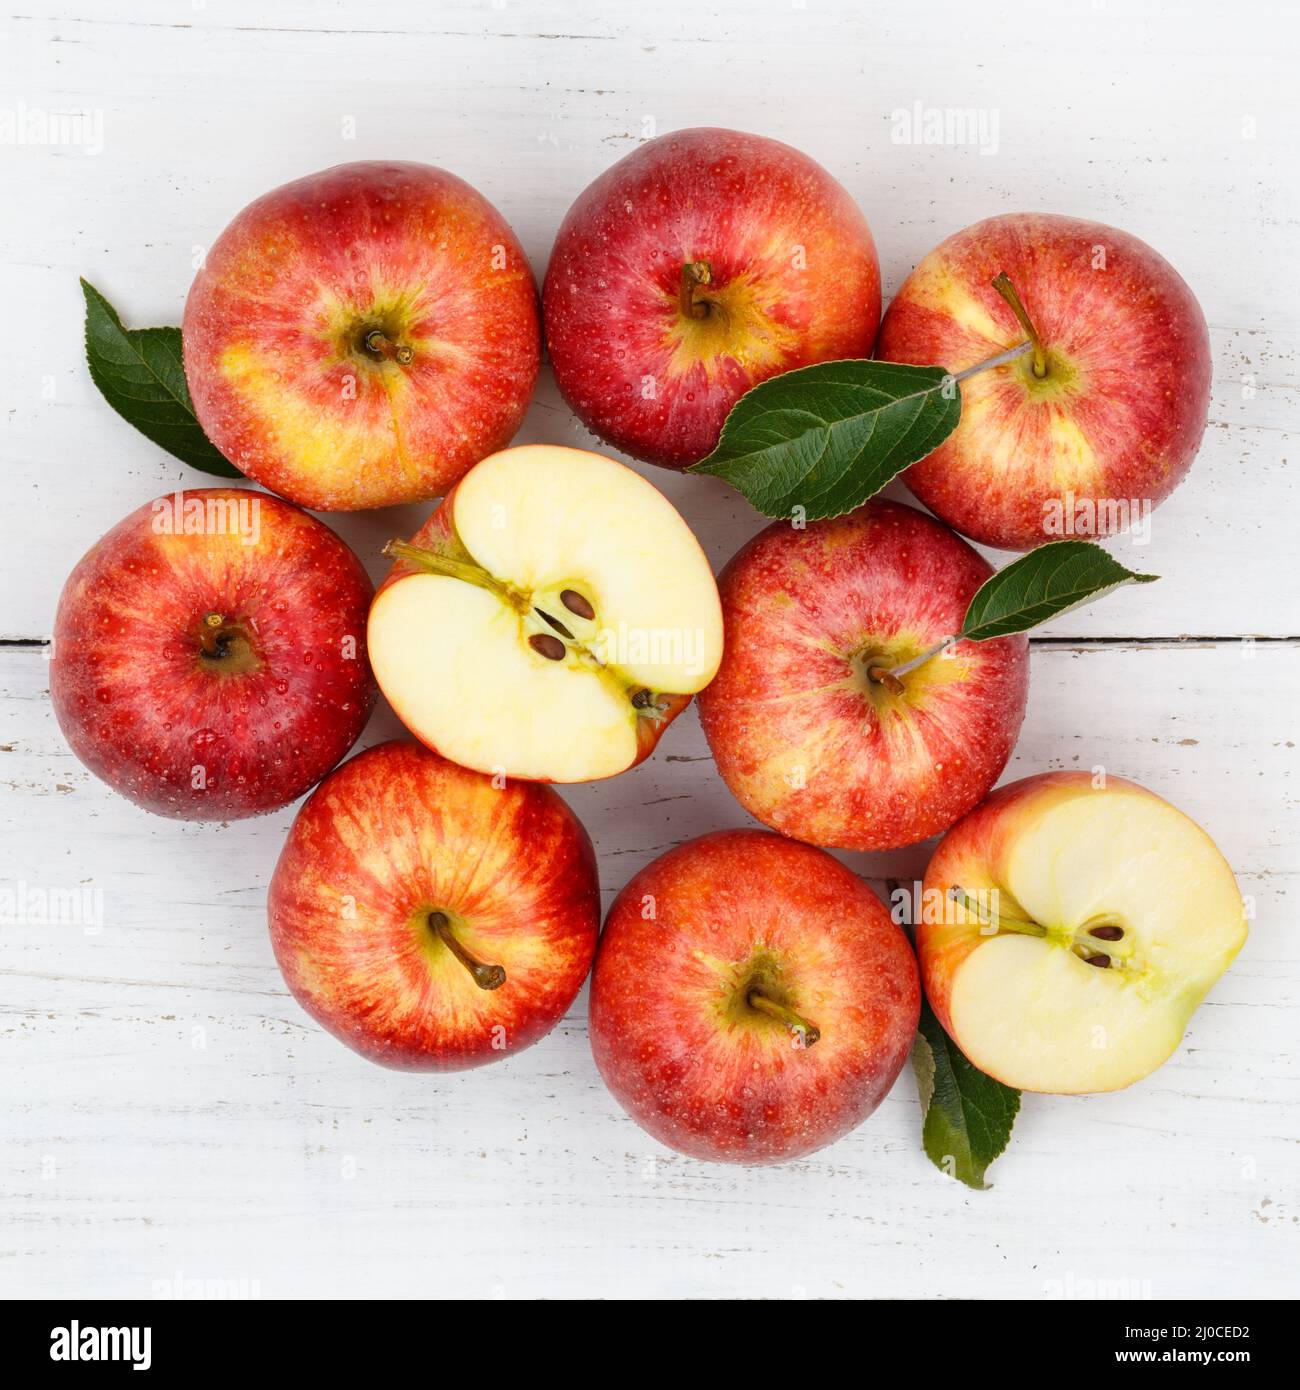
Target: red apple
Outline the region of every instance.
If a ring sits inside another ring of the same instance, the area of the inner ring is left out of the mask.
[[[277,864],[269,894],[269,926],[276,958],[295,999],[327,1030],[369,1059],[396,1068],[457,1071],[508,1056],[536,1042],[564,1016],[590,969],[599,927],[599,893],[594,852],[582,824],[555,792],[538,784],[500,782],[458,766],[413,743],[391,742],[365,751],[331,774],[301,809]]]
[[[477,460],[507,444],[522,422],[539,369],[540,341],[535,284],[520,244],[498,211],[469,185],[445,171],[415,163],[362,161],[309,175],[266,194],[241,212],[210,249],[190,292],[183,321],[185,371],[199,422],[218,448],[250,477],[300,504],[319,510],[348,510],[416,501],[442,495]]]
[[[691,129],[650,140],[611,168],[580,194],[561,226],[544,281],[544,320],[548,347],[560,391],[586,426],[615,447],[650,462],[681,469],[713,450],[728,411],[746,390],[773,375],[820,361],[869,355],[878,329],[881,300],[877,256],[867,223],[845,189],[816,163],[783,143],[722,129]]]
[[[1188,817],[1150,791],[1117,777],[1063,771],[1030,777],[1002,788],[945,835],[927,870],[917,939],[927,996],[940,1022],[975,1066],[1016,1089],[1062,1093],[1109,1091],[1147,1076],[1174,1052],[1195,1009],[1240,949],[1247,930],[1243,903],[1230,868],[1208,835]]]
[[[714,675],[722,655],[722,621],[715,581],[699,543],[668,500],[630,467],[603,456],[554,445],[511,448],[482,461],[457,485],[411,542],[389,546],[401,559],[380,588],[369,618],[369,647],[379,685],[405,725],[425,743],[461,764],[481,771],[544,781],[577,782],[616,775],[647,757],[671,722]]]
[[[316,783],[356,742],[374,703],[374,687],[365,650],[365,621],[373,586],[353,552],[323,524],[288,503],[249,490],[218,488],[180,492],[139,507],[96,543],[78,563],[65,585],[56,617],[50,690],[57,719],[76,756],[109,785],[147,810],[180,819],[225,820],[261,814],[291,803]]]
[[[719,578],[724,620],[724,656],[718,675],[698,699],[701,722],[722,778],[747,811],[777,831],[812,843],[854,850],[878,850],[909,845],[944,830],[985,796],[1010,757],[1025,710],[1028,684],[1028,640],[1022,635],[982,643],[960,642],[897,679],[888,674],[959,631],[971,597],[993,572],[987,562],[944,525],[912,508],[877,498],[847,516],[798,529],[779,521],[758,534],[735,556]]]
[[[1011,303],[991,283],[1003,272],[1042,349],[963,382],[961,423],[939,448],[903,475],[914,494],[940,517],[978,542],[1020,551],[1066,535],[1105,536],[1142,522],[1185,475],[1198,449],[1207,419],[1211,369],[1207,323],[1190,289],[1169,263],[1135,236],[1100,224],[1047,214],[1013,214],[990,218],[952,236],[924,258],[904,283],[885,316],[876,350],[879,358],[963,370],[1027,339]]]
[[[860,1125],[887,1094],[909,1054],[919,1014],[920,991],[916,963],[906,939],[877,897],[843,865],[818,849],[753,829],[712,833],[677,847],[641,870],[620,893],[607,918],[593,975],[589,1032],[598,1069],[616,1098],[639,1124],[664,1144],[696,1158],[755,1164],[788,1161],[822,1148]]]

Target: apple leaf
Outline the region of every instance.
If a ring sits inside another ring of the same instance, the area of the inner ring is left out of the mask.
[[[960,636],[965,640],[984,641],[1021,632],[1087,603],[1124,584],[1153,582],[1158,576],[1130,571],[1094,542],[1062,539],[1036,548],[995,574],[978,589],[968,607]]]
[[[127,330],[109,302],[83,278],[81,282],[86,304],[85,339],[87,360],[91,377],[111,407],[149,439],[191,467],[223,477],[244,476],[207,438],[195,415],[184,372],[180,328],[168,327]]]
[[[988,1166],[1005,1150],[1020,1104],[1020,1093],[977,1070],[951,1040],[928,1005],[923,1002],[918,1032],[912,1056],[924,1116],[922,1136],[924,1150],[935,1166],[973,1189],[982,1190],[988,1186],[984,1179]]]
[[[743,395],[727,416],[717,448],[688,471],[719,475],[738,489],[763,514],[777,518],[797,514],[811,520],[838,516],[861,505],[906,467],[931,453],[957,426],[961,409],[960,392],[943,368],[864,360],[843,360],[796,369],[762,382]]]

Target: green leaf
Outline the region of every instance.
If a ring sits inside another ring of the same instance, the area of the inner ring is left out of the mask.
[[[1029,552],[991,577],[974,595],[968,607],[960,636],[966,640],[983,641],[1020,632],[1089,602],[1124,584],[1153,582],[1158,576],[1129,571],[1096,543],[1078,540],[1064,540],[1049,543]]]
[[[927,1004],[923,1002],[917,1038],[912,1056],[924,1116],[922,1136],[925,1153],[938,1168],[973,1189],[982,1190],[988,1186],[984,1179],[988,1166],[1005,1150],[1020,1104],[1020,1094],[976,1069],[950,1039]]]
[[[195,469],[225,477],[244,476],[207,438],[195,415],[183,369],[181,329],[172,327],[126,330],[109,302],[83,278],[81,282],[86,304],[85,338],[87,359],[91,377],[111,407],[149,439]]]
[[[861,359],[817,364],[774,377],[749,390],[730,411],[716,449],[690,470],[724,477],[766,516],[787,517],[800,507],[808,520],[835,517],[858,507],[906,467],[931,453],[957,426],[961,409],[960,394],[944,369]]]

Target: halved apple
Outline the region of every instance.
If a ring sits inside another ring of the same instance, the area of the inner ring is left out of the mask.
[[[377,682],[405,725],[426,744],[461,765],[489,773],[552,782],[580,782],[616,775],[649,755],[666,726],[715,675],[722,653],[722,621],[716,582],[696,538],[666,497],[633,470],[605,456],[563,447],[535,445],[504,450],[481,461],[456,485],[411,543],[393,542],[387,550],[399,560],[370,609],[368,644]]]
[[[1145,1077],[1172,1055],[1196,1007],[1242,946],[1247,932],[1243,902],[1231,870],[1209,836],[1183,813],[1143,787],[1110,776],[1098,787],[1089,773],[1041,774],[1004,787],[956,825],[941,842],[927,871],[917,941],[926,994],[944,1027],[975,1067],[1017,1089],[1067,1094],[1117,1090]]]

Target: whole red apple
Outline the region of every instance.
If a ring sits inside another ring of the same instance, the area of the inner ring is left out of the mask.
[[[185,371],[198,419],[215,445],[250,477],[294,501],[318,510],[351,510],[439,497],[477,460],[507,444],[522,422],[539,369],[540,339],[535,283],[520,244],[498,211],[470,186],[446,171],[415,163],[361,161],[307,176],[260,197],[240,213],[211,247],[190,291],[183,322]]]
[[[726,129],[684,130],[649,141],[608,170],[579,196],[561,226],[546,274],[543,297],[546,338],[558,386],[572,409],[592,432],[637,458],[679,469],[700,460],[716,446],[725,415],[744,392],[770,376],[816,362],[869,355],[880,323],[880,279],[875,247],[866,221],[844,188],[812,160],[778,141]]]
[[[582,824],[554,790],[535,783],[502,783],[458,766],[413,743],[391,742],[365,751],[328,776],[300,811],[276,866],[268,898],[272,945],[287,983],[300,1004],[330,1032],[369,1059],[401,1069],[460,1070],[502,1058],[535,1043],[566,1014],[590,968],[599,929],[599,893],[594,852]]]
[[[1021,551],[1064,536],[1097,537],[1148,524],[1150,512],[1184,477],[1199,447],[1208,414],[1211,362],[1205,317],[1190,289],[1169,263],[1136,236],[1099,224],[1048,214],[1012,214],[987,219],[947,239],[916,267],[891,304],[881,328],[876,356],[887,360],[941,366],[956,373],[1031,337],[1036,351],[1000,367],[976,374],[963,382],[961,422],[941,446],[903,475],[916,496],[949,524],[983,544]]]
[[[960,642],[898,679],[891,672],[960,630],[971,597],[993,572],[987,562],[947,527],[913,508],[877,498],[847,516],[798,528],[777,521],[744,546],[718,578],[724,618],[724,654],[717,678],[698,696],[701,722],[719,770],[731,791],[750,813],[779,832],[813,843],[858,851],[908,846],[945,829],[985,797],[1010,757],[1027,704],[1029,646],[1023,634],[981,643]]]
[[[862,1123],[890,1089],[909,1053],[918,1019],[920,991],[916,962],[906,939],[877,897],[844,866],[822,851],[753,829],[716,832],[674,848],[634,876],[612,906],[602,935],[591,987],[590,1033],[596,1064],[614,1096],[643,1128],[667,1146],[700,1159],[755,1164],[792,1160],[830,1144]]]
[[[1207,833],[1163,798],[1123,778],[1061,771],[1030,777],[1001,788],[944,836],[926,872],[917,941],[927,996],[939,1020],[973,1064],[1013,1088],[1060,1093],[1110,1091],[1148,1076],[1174,1052],[1194,1010],[1240,949],[1248,933],[1244,905],[1231,870]]]
[[[331,530],[295,506],[249,489],[193,489],[157,499],[131,513],[86,553],[65,584],[56,617],[50,687],[56,717],[76,756],[109,785],[147,810],[180,819],[227,820],[268,812],[292,802],[314,785],[352,746],[366,723],[376,695],[364,644],[366,615],[373,588],[357,557]]]

